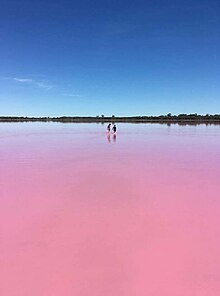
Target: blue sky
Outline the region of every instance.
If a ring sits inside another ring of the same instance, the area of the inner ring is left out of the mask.
[[[0,115],[49,116],[72,115],[154,115],[170,113],[220,113],[220,10],[219,1],[209,0],[180,1],[176,0],[133,1],[115,0],[72,1],[42,0],[34,2],[29,0],[12,1],[2,0],[0,14]]]

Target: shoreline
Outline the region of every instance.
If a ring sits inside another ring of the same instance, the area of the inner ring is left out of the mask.
[[[115,123],[138,123],[161,124],[165,124],[169,125],[173,124],[184,125],[197,125],[201,124],[212,125],[220,125],[220,115],[195,115],[193,114],[187,115],[183,114],[185,115],[169,116],[164,115],[158,116],[143,116],[121,117],[79,117],[64,116],[60,117],[28,117],[6,116],[0,116],[0,123],[9,122],[49,122],[72,123],[101,123],[103,124],[108,122]]]

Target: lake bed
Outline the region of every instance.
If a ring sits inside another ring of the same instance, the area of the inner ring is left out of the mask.
[[[137,296],[197,296],[218,296],[220,292],[220,214],[220,126],[171,126],[155,124],[118,124],[117,136],[107,134],[106,125],[100,124],[23,123],[5,123],[0,125],[0,289],[1,295],[14,296],[34,295],[97,296]]]

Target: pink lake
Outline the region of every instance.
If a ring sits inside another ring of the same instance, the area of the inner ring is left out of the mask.
[[[5,296],[181,296],[220,296],[220,126],[177,126],[133,124],[119,124],[117,137],[107,136],[106,125],[95,124],[18,123],[18,124],[0,124],[0,295]]]

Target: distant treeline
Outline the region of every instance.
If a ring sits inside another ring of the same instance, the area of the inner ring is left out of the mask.
[[[118,123],[116,122],[139,123],[150,123],[171,124],[175,124],[175,123],[183,125],[188,124],[220,124],[220,114],[213,114],[215,115],[208,114],[204,115],[192,114],[185,114],[173,115],[170,113],[166,115],[154,116],[141,116],[121,117],[117,117],[113,115],[110,117],[105,117],[104,115],[92,117],[74,117],[70,116],[54,117],[18,117],[0,116],[0,122],[50,122],[73,123],[81,123],[85,122],[90,123],[94,122],[98,123],[113,122]]]

